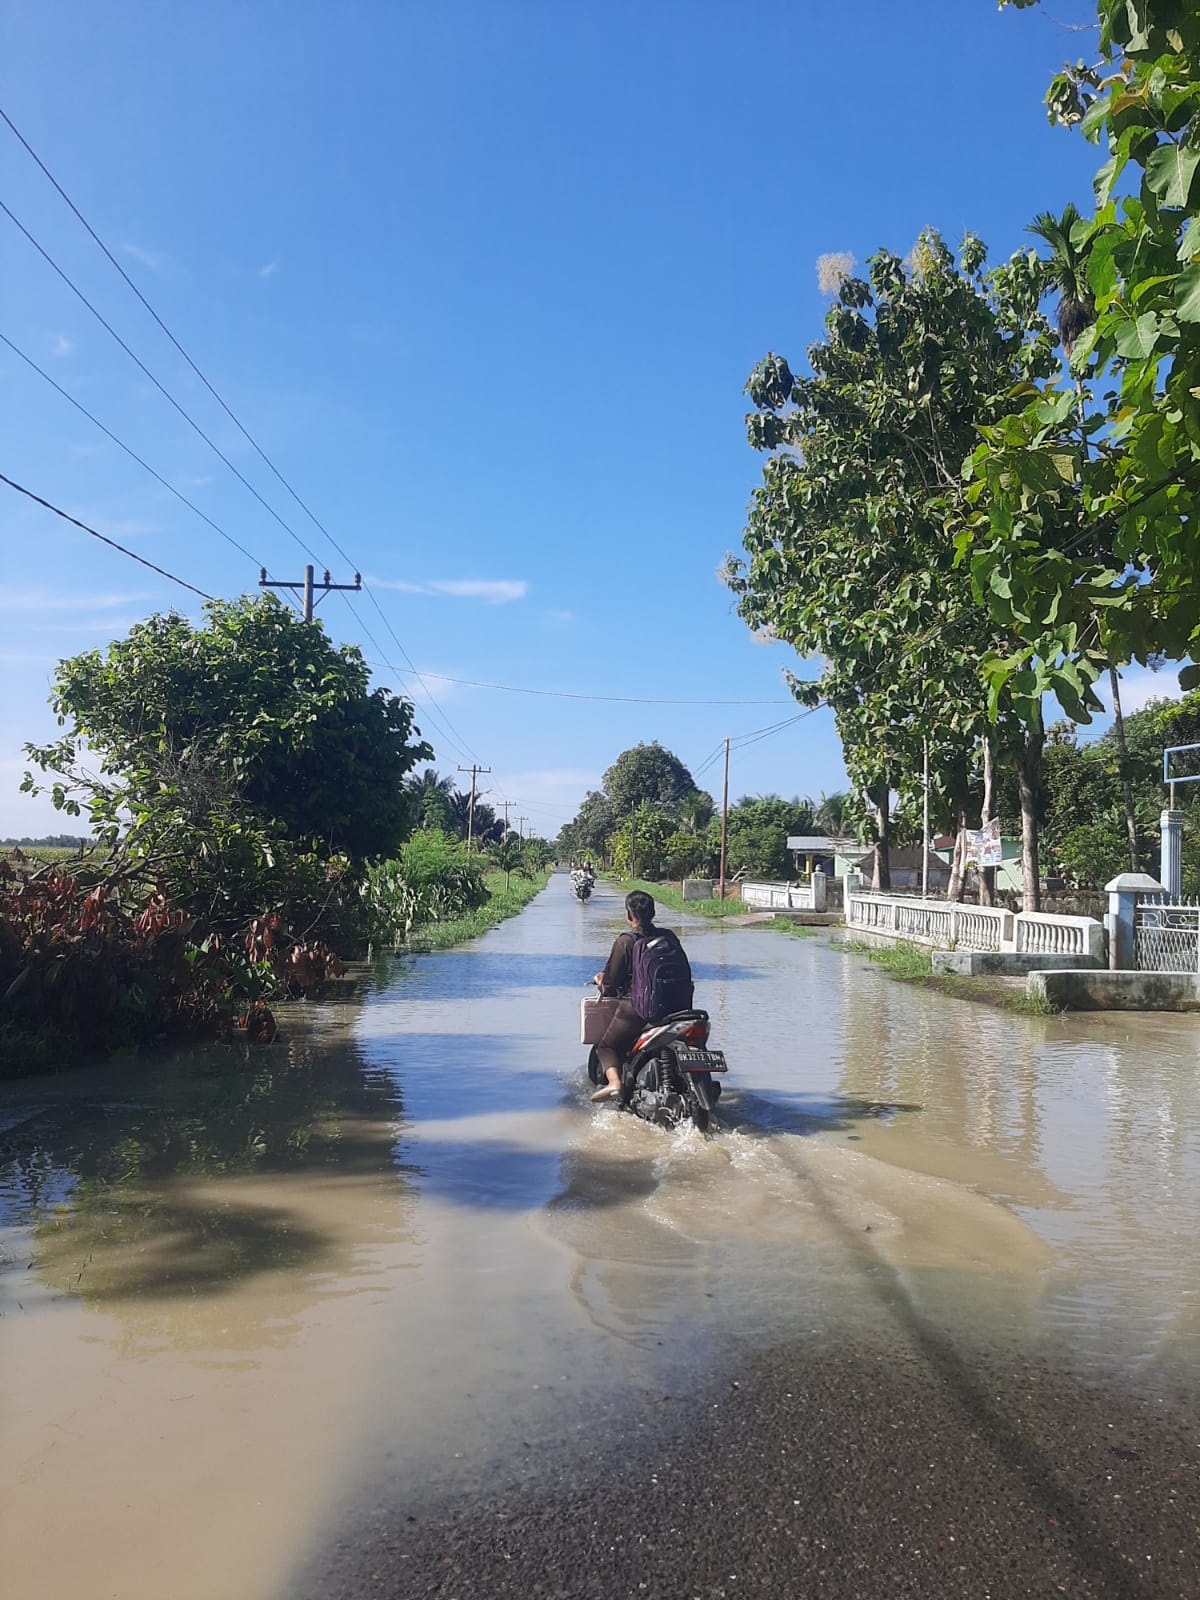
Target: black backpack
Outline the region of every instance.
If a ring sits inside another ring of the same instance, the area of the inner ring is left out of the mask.
[[[694,988],[689,961],[678,938],[671,930],[653,928],[635,940],[632,955],[632,976],[630,1002],[633,1010],[648,1023],[657,1023],[667,1016],[692,1007]]]

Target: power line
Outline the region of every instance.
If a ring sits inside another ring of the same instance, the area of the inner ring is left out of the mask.
[[[85,532],[128,557],[205,600],[212,600],[214,597],[126,548],[0,472],[0,481]]]
[[[346,600],[352,611],[355,621],[381,658],[381,662],[367,663],[376,666],[381,665],[398,678],[407,675],[390,661],[378,640],[359,615],[348,594]],[[431,697],[430,709],[437,713],[441,728],[448,742],[467,760],[478,759],[465,743],[449,730],[451,726]],[[423,681],[418,673],[418,681]]]
[[[261,561],[191,501],[105,425],[10,339],[0,331],[0,341],[31,368],[64,398],[162,486],[227,542],[255,565],[261,567]]]
[[[403,674],[433,679],[459,685],[510,693],[596,702],[653,705],[709,707],[716,706],[784,705],[792,702],[772,700],[734,700],[664,699],[605,695],[531,688],[476,680],[469,680],[427,670],[424,674]]]
[[[116,257],[4,110],[0,107],[0,116],[13,134],[173,346],[286,491],[342,558],[354,569],[358,566],[262,448],[154,308]],[[240,480],[300,546],[317,562],[317,556],[252,486],[142,365],[138,363],[160,390],[203,437]],[[98,318],[97,312],[5,206],[4,210]],[[382,621],[406,660],[407,653],[373,593],[368,589],[369,596]],[[453,724],[441,709],[421,676],[409,660],[413,673],[423,685],[431,705],[436,708],[447,729],[453,729]],[[138,360],[110,327],[109,329],[133,359]],[[466,744],[455,731],[457,741]]]
[[[55,272],[100,323],[168,402],[229,469],[267,512],[312,559],[320,565],[320,558],[273,508],[186,410],[171,394],[33,235],[20,221],[4,201],[0,199],[0,208]]]

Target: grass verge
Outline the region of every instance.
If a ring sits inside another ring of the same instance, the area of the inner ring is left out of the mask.
[[[721,900],[717,898],[684,901],[681,892],[668,884],[650,882],[642,880],[616,880],[616,886],[621,893],[640,890],[650,894],[657,904],[669,906],[674,909],[716,918],[734,915],[744,915],[749,909],[740,898]]]
[[[927,948],[903,942],[893,946],[878,946],[859,940],[834,940],[834,947],[848,953],[864,955],[900,981],[911,982],[941,994],[1025,1016],[1046,1016],[1056,1014],[1055,1009],[1044,997],[1028,995],[1023,988],[1014,988],[1004,979],[933,973],[931,951]]]
[[[549,872],[543,872],[530,879],[512,875],[507,888],[503,871],[490,871],[484,875],[489,897],[484,905],[462,918],[442,923],[429,924],[415,931],[407,943],[398,949],[402,952],[418,953],[449,948],[479,936],[501,922],[519,913],[549,880]]]

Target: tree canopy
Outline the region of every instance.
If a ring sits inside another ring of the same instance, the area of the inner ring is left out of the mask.
[[[673,812],[684,799],[697,791],[691,774],[678,757],[655,741],[648,744],[641,742],[621,754],[603,776],[604,795],[617,817],[625,816],[639,805],[645,803]]]
[[[1069,226],[1067,242],[1078,264],[1076,293],[1091,300],[1095,316],[1070,347],[1070,371],[989,431],[972,459],[977,517],[962,543],[982,598],[1019,643],[992,664],[992,680],[1033,696],[1051,689],[1079,721],[1087,716],[1086,690],[1110,660],[1147,662],[1159,651],[1175,659],[1200,654],[1200,535],[1197,530],[1200,488],[1200,13],[1186,0],[1098,0],[1099,58],[1067,66],[1046,93],[1050,119],[1101,145],[1105,158],[1095,177],[1095,209]],[[1187,666],[1182,676],[1185,688],[1200,684],[1200,667]],[[1075,383],[1088,397],[1082,416],[1076,404]],[[1024,8],[1034,0],[1001,0]]]
[[[808,348],[809,376],[795,376],[786,360],[772,352],[754,371],[746,387],[755,409],[747,419],[749,441],[768,456],[743,537],[746,560],[731,558],[726,572],[743,618],[822,662],[816,679],[790,678],[801,703],[833,707],[850,777],[875,812],[881,887],[885,885],[889,794],[918,782],[925,745],[951,810],[964,811],[970,750],[987,729],[988,711],[980,663],[1001,642],[958,564],[955,536],[962,514],[961,466],[984,425],[1006,415],[1014,387],[1045,377],[1053,368],[1053,340],[1038,303],[1045,281],[1031,253],[987,274],[984,245],[968,234],[957,261],[935,231],[923,232],[908,262],[883,249],[869,261],[867,278],[844,277],[826,321],[826,338]],[[1022,706],[1032,760],[1041,736],[1038,705]],[[1011,711],[999,731],[1010,749],[1019,744]]]
[[[196,628],[176,613],[156,615],[134,626],[125,639],[59,663],[51,699],[65,732],[55,744],[26,748],[35,765],[56,776],[51,789],[56,804],[73,816],[85,813],[110,843],[122,836],[128,857],[177,866],[190,856],[190,868],[218,853],[218,835],[231,850],[259,849],[265,867],[276,864],[271,839],[319,859],[340,855],[352,863],[385,857],[397,849],[409,827],[403,782],[414,765],[432,754],[415,734],[412,703],[369,685],[369,670],[356,646],[334,647],[319,625],[304,623],[273,595],[208,603],[206,624]]]

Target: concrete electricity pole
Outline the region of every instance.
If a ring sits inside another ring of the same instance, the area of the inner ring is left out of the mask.
[[[332,582],[329,570],[324,570],[323,579],[319,584],[314,582],[314,566],[308,565],[305,569],[303,582],[268,580],[266,568],[260,568],[259,586],[276,589],[299,590],[303,592],[303,620],[311,623],[313,619],[314,601],[314,589],[319,588],[323,594],[335,591],[361,591],[362,585],[361,575],[356,572],[353,584],[336,584]]]
[[[719,879],[719,898],[723,901],[725,896],[728,806],[728,789],[730,738],[725,738],[724,743],[724,767]]]
[[[471,851],[473,832],[473,816],[475,804],[477,776],[481,774],[490,774],[493,769],[474,764],[469,768],[458,766],[457,770],[464,773],[469,771],[471,775],[471,785],[468,815],[468,824],[466,845],[468,856]]]

